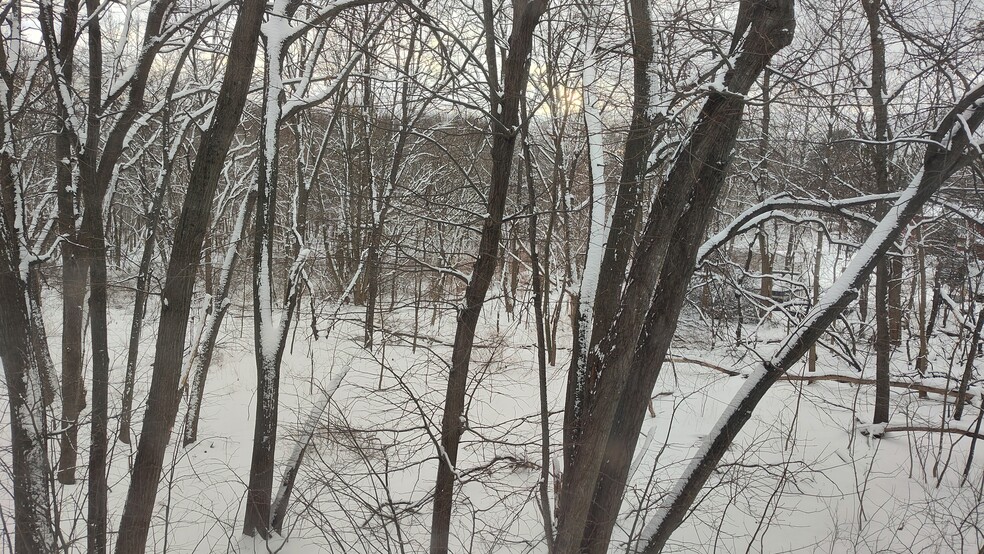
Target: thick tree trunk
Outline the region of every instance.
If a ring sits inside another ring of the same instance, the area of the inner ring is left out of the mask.
[[[624,149],[624,158],[610,227],[597,219],[604,218],[604,205],[598,205],[600,198],[592,198],[592,226],[585,275],[591,288],[590,298],[580,298],[580,318],[573,343],[571,365],[568,375],[564,420],[564,468],[573,465],[573,457],[594,376],[590,375],[589,356],[609,330],[614,319],[635,235],[635,228],[642,205],[643,183],[654,139],[655,125],[650,119],[651,87],[651,68],[654,52],[654,40],[648,3],[643,0],[634,0],[627,5],[632,24],[633,72],[633,93],[632,118]],[[592,107],[585,110],[589,144],[589,165],[593,182],[592,194],[604,193],[603,156],[599,126],[600,118]],[[593,58],[594,52],[590,50],[585,69],[585,79],[594,75],[594,68],[587,65]],[[602,249],[601,260],[595,260],[597,249]],[[593,35],[589,35],[589,47],[593,46]],[[589,268],[587,264],[598,264],[597,268]],[[586,81],[585,88],[595,85]]]
[[[56,177],[57,183],[58,229],[61,236],[62,278],[62,335],[61,346],[62,406],[58,480],[65,485],[76,483],[78,417],[85,404],[85,390],[82,377],[83,371],[82,353],[87,269],[84,264],[79,246],[76,203],[76,184],[72,165],[73,153],[73,132],[69,124],[69,115],[66,104],[60,101],[58,105],[59,128],[55,140]],[[45,42],[49,57],[57,57],[61,67],[61,74],[56,77],[71,83],[74,72],[74,51],[77,38],[76,30],[79,8],[79,1],[65,2],[61,23],[59,41],[56,48],[54,44],[54,16],[50,8],[42,10],[40,21],[46,38]]]
[[[181,215],[177,223],[174,242],[162,295],[162,312],[158,331],[153,376],[128,494],[121,520],[116,550],[116,554],[138,554],[144,551],[166,450],[180,399],[179,382],[192,295],[203,243],[219,177],[234,134],[243,111],[252,73],[265,3],[259,0],[244,0],[232,36],[230,51],[237,53],[228,59],[211,124],[203,136],[193,166]]]
[[[503,216],[510,179],[519,118],[520,102],[526,91],[535,28],[547,6],[548,0],[534,0],[527,3],[515,3],[513,26],[509,42],[509,49],[503,65],[503,93],[492,105],[493,121],[492,171],[488,203],[488,214],[484,222],[477,256],[458,316],[441,430],[441,448],[436,486],[430,545],[430,554],[444,554],[448,552],[458,449],[463,430],[463,415],[470,358],[478,322],[488,289],[497,263]],[[486,3],[486,27],[494,26]]]
[[[5,293],[0,296],[0,360],[3,366],[9,401],[12,445],[12,469],[14,504],[14,534],[16,554],[30,554],[56,551],[49,493],[51,477],[47,456],[46,433],[46,415],[41,392],[40,374],[34,360],[30,334],[30,313],[27,283],[19,273],[18,247],[5,216],[0,215],[0,287]]]
[[[23,221],[23,207],[15,179],[13,140],[3,133],[9,126],[9,107],[13,88],[8,80],[0,111],[0,200],[0,291],[4,291],[0,296],[0,355],[8,396],[12,453],[12,470],[14,505],[14,554],[30,554],[55,551],[56,546],[51,510],[51,471],[47,457],[47,417],[42,392],[42,382],[30,334],[31,322],[31,304],[28,283],[29,272],[21,245],[23,238],[19,221]],[[0,60],[5,68],[6,61]]]
[[[677,159],[652,208],[633,262],[617,318],[590,363],[588,376],[601,374],[573,454],[573,465],[565,470],[558,526],[557,553],[604,552],[618,511],[628,466],[648,400],[647,380],[654,379],[660,367],[657,362],[648,372],[634,366],[634,351],[658,351],[659,338],[673,335],[674,311],[655,312],[657,305],[682,302],[701,240],[681,238],[692,232],[702,236],[732,153],[744,106],[743,98],[774,54],[791,41],[793,25],[792,2],[768,6],[742,2],[732,54],[738,59],[725,78],[728,91],[712,93],[705,103],[692,137]],[[650,327],[662,318],[667,318],[668,327]],[[660,291],[660,299],[654,303],[654,290]],[[625,419],[616,423],[617,413],[625,414]],[[666,263],[672,253],[674,263]]]
[[[119,440],[125,444],[130,444],[132,410],[136,368],[138,360],[141,334],[149,293],[153,257],[157,240],[157,231],[163,205],[164,195],[168,188],[167,183],[173,156],[161,169],[150,210],[147,214],[144,236],[144,246],[138,270],[125,373],[119,431]]]
[[[70,242],[77,242],[76,234],[73,228],[70,241],[62,242],[61,248],[62,260],[62,279],[63,283],[61,367],[62,371],[62,434],[60,438],[60,450],[58,480],[64,484],[72,484],[76,482],[78,418],[85,405],[86,394],[82,376],[82,333],[84,322],[84,304],[87,271],[81,257],[78,247]]]
[[[101,30],[97,13],[99,6],[99,0],[86,0],[89,61],[89,85],[88,108],[85,141],[79,154],[79,183],[84,207],[79,237],[85,264],[89,270],[89,327],[92,361],[92,398],[88,468],[87,525],[87,546],[90,553],[101,554],[107,551],[108,486],[107,481],[109,364],[108,329],[108,278],[103,204],[110,177],[100,178],[98,165],[102,104],[102,49]]]

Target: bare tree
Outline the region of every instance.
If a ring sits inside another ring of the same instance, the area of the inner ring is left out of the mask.
[[[617,317],[589,362],[589,373],[600,376],[588,399],[580,435],[574,445],[573,464],[565,470],[558,524],[557,553],[583,551],[602,552],[606,549],[621,500],[625,481],[652,386],[668,347],[696,259],[699,239],[704,233],[736,141],[746,95],[774,54],[791,41],[794,24],[792,2],[768,3],[742,2],[729,55],[733,62],[726,71],[722,88],[709,94],[688,143],[683,146],[656,197],[631,266]]]
[[[258,0],[246,0],[241,7],[230,42],[230,51],[236,53],[228,59],[211,122],[202,139],[196,156],[175,237],[162,294],[163,307],[158,331],[153,376],[126,502],[121,520],[116,552],[122,554],[144,552],[163,462],[180,400],[179,381],[192,295],[206,229],[223,163],[244,108],[252,73],[265,3]]]
[[[520,103],[526,92],[535,29],[547,6],[547,0],[536,0],[526,3],[513,3],[513,23],[502,71],[502,93],[499,92],[499,77],[496,67],[496,42],[491,0],[485,0],[483,13],[485,29],[487,73],[491,111],[490,120],[493,134],[491,182],[488,197],[488,211],[484,220],[478,252],[458,314],[452,358],[441,428],[441,438],[431,534],[430,553],[438,554],[448,553],[459,443],[464,430],[463,417],[469,366],[477,325],[498,260],[503,216],[510,178],[520,116]]]

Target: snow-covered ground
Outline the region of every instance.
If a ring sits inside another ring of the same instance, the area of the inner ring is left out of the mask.
[[[302,314],[284,361],[278,459],[287,460],[311,407],[335,375],[347,371],[319,425],[301,471],[282,539],[268,543],[242,539],[240,524],[253,434],[255,374],[250,320],[234,308],[227,319],[209,376],[198,442],[186,449],[179,445],[181,410],[160,489],[150,540],[154,552],[425,552],[430,520],[430,497],[437,468],[436,445],[455,318],[444,313],[432,327],[430,312],[422,313],[416,350],[411,345],[412,311],[384,315],[385,338],[369,353],[359,345],[363,331],[354,312],[317,341],[310,339],[310,314]],[[860,433],[872,410],[873,389],[828,381],[782,381],[767,395],[698,501],[694,512],[672,538],[667,550],[683,552],[976,552],[984,542],[981,494],[984,452],[979,451],[965,483],[961,484],[972,439],[956,433],[894,432],[879,440]],[[473,359],[466,432],[459,460],[460,479],[452,537],[452,552],[546,552],[536,495],[540,456],[538,395],[531,318],[508,316],[494,303],[485,311]],[[744,380],[684,359],[746,372],[775,348],[785,326],[758,328],[753,347],[713,344],[699,325],[684,325],[657,386],[611,551],[626,552],[626,540],[638,533]],[[893,388],[893,426],[942,426],[951,407],[936,394],[921,400],[915,392]],[[62,532],[72,552],[84,550],[85,469],[75,486],[56,485]],[[110,480],[111,529],[117,527],[135,448],[113,440]],[[567,355],[564,349],[548,372],[552,450],[558,461]],[[115,384],[121,389],[129,316],[122,294],[112,309],[110,332]],[[147,325],[138,373],[137,405],[146,393],[153,355],[153,325]],[[54,297],[45,306],[53,354],[58,354],[58,300]],[[820,350],[820,373],[856,374],[836,358]],[[3,477],[0,500],[5,528],[13,526],[9,479]],[[6,397],[2,401],[2,471],[10,471]],[[980,412],[970,408],[959,425],[971,429]],[[118,413],[120,390],[111,391],[111,413]],[[946,351],[934,359],[934,370],[946,366]],[[87,449],[86,429],[79,435],[83,451]],[[558,343],[567,347],[571,339],[562,333]]]

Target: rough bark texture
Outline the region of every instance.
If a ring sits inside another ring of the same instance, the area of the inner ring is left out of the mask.
[[[503,91],[498,101],[493,103],[493,122],[492,171],[488,204],[488,215],[484,220],[477,258],[459,311],[441,430],[441,444],[431,532],[430,553],[443,554],[448,551],[458,448],[464,428],[462,421],[469,365],[477,325],[485,299],[497,262],[503,215],[509,185],[520,110],[520,99],[525,95],[529,74],[529,66],[535,28],[547,5],[547,0],[535,0],[527,3],[517,2],[514,6],[514,17],[508,53],[503,65]]]
[[[0,211],[0,291],[4,291],[0,296],[0,355],[9,399],[14,505],[14,554],[32,554],[42,552],[53,552],[55,548],[49,491],[51,486],[51,474],[47,456],[46,434],[47,430],[46,413],[41,393],[41,377],[36,364],[30,332],[30,306],[26,271],[22,271],[22,259],[15,213],[18,209],[13,176],[11,151],[2,151],[0,155],[0,199],[3,205]],[[4,107],[0,112],[0,128],[7,128],[9,98],[3,98]],[[0,143],[11,144],[12,140],[0,136]]]
[[[62,339],[61,344],[62,402],[60,449],[58,479],[62,484],[74,484],[76,480],[78,417],[85,404],[85,391],[82,378],[82,352],[84,317],[84,304],[87,270],[82,259],[78,236],[75,185],[72,166],[74,133],[70,127],[68,110],[64,101],[59,101],[57,109],[59,124],[55,142],[58,219],[58,230],[63,240],[61,244],[62,270]],[[79,7],[79,1],[65,2],[61,21],[60,36],[56,47],[54,39],[54,16],[49,5],[43,6],[39,16],[49,57],[57,58],[61,69],[60,76],[52,68],[53,78],[71,82],[74,71],[74,54]]]
[[[712,93],[704,105],[692,137],[675,161],[666,182],[659,190],[635,255],[617,316],[610,330],[592,355],[590,375],[601,375],[590,399],[579,440],[574,444],[573,465],[565,471],[558,525],[557,552],[605,551],[624,486],[624,478],[649,396],[644,381],[655,378],[659,364],[646,371],[634,366],[634,352],[659,350],[655,337],[672,336],[673,324],[655,331],[655,320],[666,317],[675,323],[675,312],[653,312],[661,301],[670,309],[673,302],[682,302],[683,292],[692,272],[700,240],[683,239],[691,233],[701,237],[731,156],[747,93],[773,54],[792,40],[792,2],[769,3],[742,2],[732,50],[739,57],[725,78],[728,91]],[[659,281],[662,299],[654,303],[654,288]],[[636,393],[646,395],[641,404],[632,396]],[[615,422],[619,411],[627,424]]]
[[[592,329],[577,329],[577,333],[589,339],[585,346],[589,352],[582,352],[580,341],[574,341],[566,393],[564,421],[564,455],[565,469],[573,463],[573,452],[579,435],[592,381],[588,363],[582,362],[582,357],[589,356],[609,330],[614,320],[636,234],[635,230],[642,206],[643,185],[656,127],[650,118],[651,88],[650,72],[654,54],[652,25],[648,4],[645,0],[631,0],[628,7],[632,28],[633,68],[633,94],[632,117],[624,148],[623,163],[606,243],[592,312]]]
[[[178,222],[162,297],[162,311],[158,332],[153,376],[128,494],[121,521],[116,550],[117,554],[137,554],[144,551],[166,450],[180,399],[178,384],[194,284],[218,180],[235,131],[242,114],[251,78],[264,6],[261,0],[244,0],[233,32],[230,50],[236,54],[229,57],[212,121],[204,135],[195,159],[181,215]]]

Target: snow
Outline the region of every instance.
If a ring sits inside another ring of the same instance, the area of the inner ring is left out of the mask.
[[[276,482],[298,453],[297,446],[311,434],[282,536],[266,542],[239,537],[242,500],[249,469],[255,392],[249,319],[226,318],[207,386],[198,441],[188,450],[172,443],[157,511],[150,540],[161,549],[165,535],[172,552],[295,552],[370,552],[396,548],[392,512],[400,523],[406,552],[426,552],[436,457],[435,434],[446,371],[440,359],[449,355],[451,345],[437,342],[415,352],[395,335],[381,334],[388,341],[385,359],[360,348],[359,308],[338,307],[337,322],[328,338],[298,337],[295,349],[285,354],[281,388],[280,434],[289,446],[278,453]],[[969,441],[917,432],[868,442],[855,431],[855,416],[870,413],[869,393],[835,382],[800,383],[778,382],[767,395],[709,483],[697,513],[672,536],[672,550],[694,552],[759,550],[859,552],[921,550],[957,551],[963,517],[983,517],[972,488],[958,485]],[[501,304],[492,303],[481,320],[474,359],[486,369],[477,376],[468,416],[469,425],[455,470],[458,478],[455,549],[508,554],[545,552],[535,492],[540,473],[517,462],[539,460],[538,398],[532,325],[505,317]],[[647,417],[632,466],[633,473],[614,538],[616,551],[622,551],[634,524],[636,536],[668,497],[666,487],[686,471],[718,416],[734,407],[727,402],[754,380],[727,376],[678,358],[699,359],[746,373],[755,371],[755,362],[690,330],[674,345],[675,367],[666,369],[655,390],[678,392],[653,397],[656,418]],[[942,403],[893,390],[894,420],[927,426],[941,421]],[[84,513],[84,481],[79,485],[56,485],[66,537],[83,530],[70,528],[75,513]],[[548,400],[552,411],[562,407],[567,365],[548,368]],[[111,311],[111,350],[125,350],[129,319],[119,306]],[[129,447],[115,442],[110,483],[127,483]],[[446,337],[452,314],[446,313],[432,326],[422,320],[422,337]],[[118,521],[127,487],[115,485],[110,492],[111,522]],[[945,462],[952,444],[954,461],[939,488],[931,472],[935,459]],[[389,313],[386,322],[396,331],[412,325],[411,310]],[[777,510],[765,536],[752,539],[752,533],[765,510]],[[151,368],[141,364],[137,377],[137,406],[145,396]],[[560,412],[551,414],[552,457],[559,457]],[[48,325],[59,325],[60,303],[44,302]],[[762,328],[757,336],[768,341],[784,332],[780,326]],[[821,373],[838,372],[837,359],[821,358]],[[123,376],[123,361],[112,367],[113,379]],[[971,425],[979,413],[973,407],[962,424]],[[769,500],[784,481],[791,483],[777,499]],[[984,465],[976,461],[971,479],[979,479]],[[984,539],[973,534],[962,539],[974,546]],[[144,355],[152,357],[153,339],[146,339]],[[0,504],[6,512],[10,499],[0,492]],[[910,441],[924,461],[911,455]],[[61,352],[55,335],[51,352]],[[572,338],[561,330],[561,345]]]
[[[596,84],[594,51],[596,47],[596,39],[593,32],[587,32],[585,48],[586,55],[582,72],[584,115],[587,135],[589,168],[592,187],[590,213],[590,225],[587,252],[579,290],[579,332],[577,338],[581,354],[577,362],[578,379],[577,384],[578,390],[582,389],[585,378],[588,343],[593,327],[593,314],[596,295],[599,282],[602,262],[610,228],[606,214],[607,202],[604,153],[602,148],[603,142],[603,126],[600,111],[597,106],[592,89]],[[574,409],[580,409],[575,404]]]

